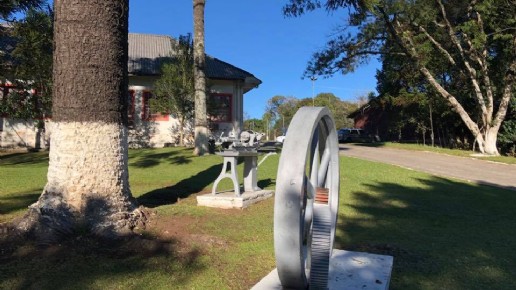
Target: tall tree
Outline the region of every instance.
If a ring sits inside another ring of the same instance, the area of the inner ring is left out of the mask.
[[[382,55],[382,69],[377,72],[377,76],[379,97],[374,102],[370,102],[366,105],[377,112],[381,111],[382,116],[381,124],[367,124],[372,127],[382,128],[379,132],[383,140],[419,139],[413,132],[418,131],[424,142],[427,134],[433,144],[435,134],[441,132],[439,138],[441,147],[448,144],[443,144],[443,140],[469,140],[462,144],[471,148],[469,134],[463,135],[465,127],[457,114],[450,111],[446,102],[428,83],[422,74],[401,55]],[[453,92],[461,101],[468,111],[474,112],[474,105],[467,101],[468,92],[462,83],[447,83],[446,86],[448,90]],[[434,68],[444,65],[444,61],[434,60]],[[446,73],[441,73],[440,83],[446,83]],[[395,134],[387,134],[388,129]],[[380,123],[380,120],[375,120],[374,123]],[[475,112],[474,118],[479,118]],[[434,119],[434,115],[439,118]]]
[[[193,116],[194,103],[193,96],[194,92],[193,61],[193,45],[191,35],[179,36],[178,42],[173,44],[174,50],[173,60],[162,65],[162,76],[154,83],[156,98],[151,100],[151,105],[154,109],[168,114],[173,113],[176,115],[179,121],[179,140],[180,146],[184,146],[184,133],[186,129],[186,124]]]
[[[110,236],[130,231],[142,217],[141,212],[131,194],[128,181],[127,146],[127,97],[128,79],[127,70],[128,48],[128,0],[86,1],[55,0],[53,83],[53,121],[47,182],[42,194],[36,203],[30,206],[28,213],[18,227],[31,233],[42,239],[55,239],[71,233],[78,228],[86,229],[97,235]]]
[[[45,118],[49,115],[51,107],[52,67],[52,54],[53,12],[48,6],[46,10],[42,9],[30,8],[23,19],[15,22],[8,28],[14,49],[6,54],[0,66],[0,77],[4,77],[13,84],[14,88],[7,90],[9,94],[4,94],[0,103],[0,114],[5,114],[12,118],[22,119],[33,122],[36,130],[35,147],[41,148],[41,136],[45,134]]]
[[[516,78],[516,9],[515,1],[475,0],[465,2],[434,0],[411,1],[365,0],[328,0],[323,2],[318,0],[291,0],[284,10],[287,15],[298,16],[308,11],[324,7],[329,11],[335,11],[342,8],[348,8],[349,20],[345,28],[353,28],[343,31],[329,41],[326,48],[316,53],[309,64],[306,75],[319,74],[330,75],[338,71],[345,73],[351,72],[359,65],[367,61],[371,55],[392,54],[402,55],[423,75],[426,80],[460,117],[478,143],[481,152],[498,156],[496,144],[498,132],[505,117],[510,99],[513,95]],[[470,93],[466,98],[474,100],[474,111],[467,110],[462,99],[456,94],[449,90],[445,84],[462,81]],[[477,122],[472,115],[478,111],[481,117]],[[444,72],[446,82],[442,82],[440,76]]]
[[[195,145],[194,154],[200,156],[201,156],[208,152],[208,131],[207,116],[206,93],[205,61],[204,22],[204,18],[205,0],[193,0],[194,20],[194,68],[195,104]]]

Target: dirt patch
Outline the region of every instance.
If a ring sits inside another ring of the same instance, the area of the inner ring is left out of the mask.
[[[135,234],[114,240],[108,240],[89,235],[82,235],[72,236],[55,244],[46,244],[42,245],[35,242],[22,236],[0,236],[0,263],[11,260],[37,257],[53,259],[65,259],[72,254],[86,256],[95,256],[118,259],[133,256],[149,257],[163,255],[177,255],[181,253],[186,253],[191,251],[177,251],[177,241],[173,239],[164,239],[160,237],[151,237]]]
[[[161,216],[154,213],[149,216],[145,231],[141,230],[137,233],[122,237],[116,240],[106,240],[86,234],[75,234],[56,244],[39,245],[34,241],[16,233],[11,225],[6,223],[0,225],[0,262],[15,259],[31,257],[50,257],[66,259],[67,254],[74,252],[80,255],[99,255],[114,258],[125,258],[131,256],[140,256],[147,257],[159,255],[173,255],[182,260],[193,260],[205,250],[214,248],[223,249],[229,247],[229,242],[223,238],[205,234],[199,232],[199,226],[206,222],[207,217],[181,216],[177,215],[171,216]]]

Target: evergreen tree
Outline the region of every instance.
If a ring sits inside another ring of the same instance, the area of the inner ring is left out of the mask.
[[[43,118],[49,114],[51,106],[52,80],[52,55],[53,13],[51,9],[43,10],[37,10],[32,8],[27,11],[26,16],[23,20],[14,23],[11,29],[11,35],[15,47],[9,56],[10,64],[3,73],[9,74],[9,80],[14,83],[16,90],[11,90],[8,95],[4,96],[0,105],[0,112],[14,118],[27,119]]]
[[[166,114],[173,113],[179,121],[179,144],[184,147],[184,133],[186,129],[186,124],[194,115],[194,96],[193,57],[193,44],[191,35],[179,36],[177,44],[174,44],[175,50],[172,61],[162,65],[162,76],[154,83],[156,98],[151,99],[151,105],[154,111],[159,111]]]

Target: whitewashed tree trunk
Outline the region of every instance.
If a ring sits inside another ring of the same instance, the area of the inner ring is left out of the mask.
[[[52,129],[47,183],[38,201],[29,207],[29,212],[17,227],[38,239],[51,242],[70,234],[79,229],[110,237],[128,233],[143,217],[131,195],[128,180],[127,143],[127,61],[128,0],[88,1],[55,0],[55,11],[53,91]]]
[[[485,154],[492,155],[499,155],[499,153],[497,147],[496,148],[497,143],[497,139],[498,129],[496,128],[489,128],[485,133],[483,137],[483,143],[482,145],[484,149],[483,151]]]
[[[77,227],[86,228],[97,234],[104,235],[114,234],[123,231],[127,232],[132,226],[134,213],[136,207],[129,188],[127,164],[127,130],[122,124],[112,124],[101,122],[57,122],[52,125],[53,129],[49,159],[49,167],[47,177],[47,183],[37,203],[31,205],[29,211],[36,215],[44,224],[37,225],[29,224],[25,226],[35,226],[44,231],[43,227],[48,227],[52,230],[65,234],[73,232]]]

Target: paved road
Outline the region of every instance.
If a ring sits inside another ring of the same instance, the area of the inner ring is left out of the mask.
[[[376,147],[370,147],[347,144],[340,144],[340,150],[341,154],[347,156],[396,165],[415,170],[429,173],[434,175],[446,177],[452,177],[480,184],[484,184],[516,190],[516,165],[510,165],[463,157],[459,157],[429,152],[404,150]]]

